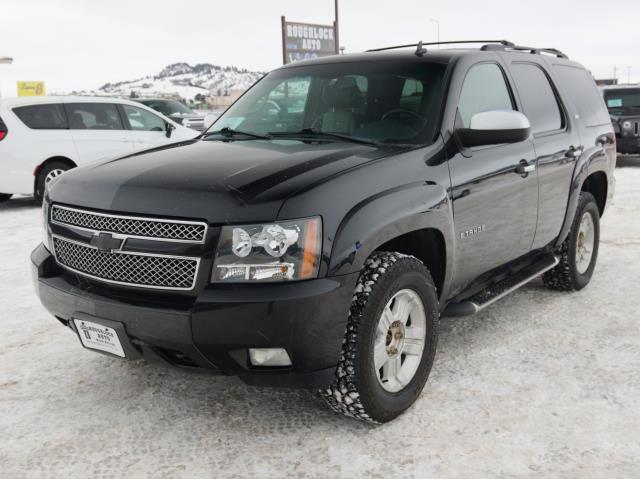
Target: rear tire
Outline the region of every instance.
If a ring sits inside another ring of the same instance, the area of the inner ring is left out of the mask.
[[[600,231],[599,220],[600,216],[597,204],[594,197],[589,192],[581,192],[575,215],[570,232],[558,251],[561,260],[557,266],[544,274],[542,279],[545,285],[552,289],[563,291],[576,291],[585,287],[590,281],[596,265],[599,246],[599,237]]]
[[[35,199],[39,202],[43,201],[46,185],[47,183],[58,176],[72,168],[67,163],[57,160],[47,163],[40,171],[36,182],[36,186],[34,194]]]
[[[393,252],[376,252],[367,260],[359,278],[351,304],[341,356],[331,386],[319,392],[331,409],[344,415],[369,422],[382,423],[392,420],[408,409],[419,396],[426,382],[433,363],[438,336],[439,308],[435,285],[427,268],[417,258]]]
[[[12,194],[4,194],[0,193],[0,203],[7,202],[12,196]]]

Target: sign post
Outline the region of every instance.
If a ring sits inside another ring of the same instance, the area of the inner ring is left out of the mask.
[[[281,18],[282,30],[283,64],[289,63],[301,60],[334,55],[339,51],[335,36],[335,30],[334,26],[313,24],[294,22],[288,22],[283,15]]]

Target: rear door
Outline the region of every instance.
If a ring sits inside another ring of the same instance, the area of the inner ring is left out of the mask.
[[[539,208],[536,232],[532,245],[533,250],[544,247],[556,238],[560,232],[566,211],[572,177],[576,162],[583,150],[578,130],[570,120],[565,108],[561,101],[556,87],[545,68],[539,63],[531,61],[513,61],[509,65],[517,93],[525,114],[529,118],[533,135],[539,184]]]
[[[538,200],[537,172],[519,174],[516,170],[520,164],[530,164],[535,158],[532,142],[528,140],[519,143],[474,147],[464,154],[458,153],[449,160],[452,188],[458,269],[456,276],[461,288],[480,275],[519,257],[529,252],[536,227]],[[516,110],[516,104],[502,67],[496,62],[474,64],[467,72],[458,101],[458,120],[461,127],[468,127],[471,117],[477,113],[494,110]]]
[[[77,151],[70,133],[63,105],[59,103],[38,102],[35,99],[33,104],[16,106],[7,109],[3,115],[8,131],[5,139],[0,142],[0,160],[2,164],[2,172],[0,182],[2,193],[20,193],[29,194],[33,193],[34,183],[33,171],[46,160],[57,156],[67,158],[73,161],[77,161]]]
[[[128,153],[133,149],[130,133],[125,128],[119,113],[115,104],[107,103],[74,103],[65,103],[65,108],[72,136],[78,152],[80,164]]]

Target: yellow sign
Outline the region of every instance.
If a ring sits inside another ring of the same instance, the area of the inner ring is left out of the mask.
[[[18,97],[37,96],[45,96],[45,83],[41,81],[18,81]]]

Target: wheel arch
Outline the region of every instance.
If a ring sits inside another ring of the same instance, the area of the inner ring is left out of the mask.
[[[585,191],[590,193],[595,197],[601,217],[606,209],[608,200],[613,191],[609,187],[612,180],[613,172],[608,169],[605,162],[600,155],[594,155],[592,156],[586,156],[578,162],[575,169],[571,184],[565,217],[562,228],[555,244],[556,247],[560,246],[566,238],[570,230],[578,203],[581,192]]]
[[[417,182],[380,193],[355,206],[343,219],[335,235],[329,267],[328,275],[347,274],[361,270],[367,258],[376,251],[392,251],[412,255],[423,261],[432,273],[440,298],[447,293],[453,267],[452,255],[454,242],[452,209],[447,191],[440,185],[429,182]]]
[[[603,171],[597,171],[590,174],[585,179],[580,190],[583,192],[590,192],[594,197],[598,206],[600,216],[602,216],[605,210],[608,191],[608,182],[606,173]]]
[[[33,192],[36,193],[37,187],[38,182],[41,171],[49,164],[55,161],[58,161],[66,164],[71,168],[69,169],[75,168],[78,166],[72,159],[66,156],[56,155],[48,158],[38,165],[36,167],[33,172],[34,180]]]
[[[443,234],[439,229],[433,228],[424,228],[406,233],[390,240],[376,248],[376,251],[383,251],[396,252],[413,256],[419,259],[429,269],[439,297],[441,295],[444,285],[447,268],[447,249],[445,239]]]

